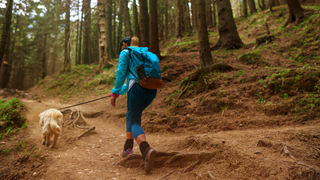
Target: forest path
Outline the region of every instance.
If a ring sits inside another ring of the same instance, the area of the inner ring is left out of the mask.
[[[191,163],[179,162],[175,164],[164,166],[157,165],[151,173],[146,174],[141,166],[137,167],[142,164],[142,160],[134,162],[139,164],[134,167],[128,168],[115,164],[123,158],[120,155],[125,139],[125,119],[123,116],[119,119],[119,115],[127,112],[123,100],[118,101],[118,108],[114,108],[109,104],[109,100],[80,106],[79,109],[83,111],[104,111],[104,114],[96,118],[86,118],[86,123],[97,128],[92,133],[88,134],[78,140],[73,139],[78,135],[81,134],[81,130],[75,128],[70,125],[63,128],[63,133],[59,139],[56,148],[52,149],[41,145],[42,136],[37,117],[40,113],[50,108],[59,108],[60,106],[53,101],[45,101],[40,103],[36,101],[23,99],[21,100],[25,105],[27,110],[25,113],[28,125],[24,138],[33,143],[38,147],[42,149],[42,154],[47,157],[43,165],[47,167],[44,171],[33,177],[37,179],[130,179],[140,179],[138,180],[157,179],[174,169],[174,172],[164,179],[197,179],[201,177],[204,179],[211,179],[210,174],[216,179],[246,179],[252,176],[261,179],[268,177],[272,179],[279,177],[291,177],[290,173],[285,169],[287,164],[281,163],[281,160],[292,161],[292,159],[281,154],[278,148],[271,145],[264,147],[257,147],[256,145],[259,140],[269,141],[281,143],[285,139],[284,134],[296,134],[302,131],[318,131],[319,126],[285,127],[270,129],[260,129],[236,131],[224,131],[204,133],[196,133],[191,132],[175,134],[169,133],[159,133],[147,134],[148,141],[155,150],[168,152],[177,151],[185,153],[196,152],[211,152],[215,150],[220,150],[221,154],[217,155],[212,162],[202,164],[190,173],[181,173]],[[140,153],[138,146],[135,142],[134,149],[134,153]],[[291,142],[290,147],[297,146]],[[306,167],[297,167],[307,169]]]

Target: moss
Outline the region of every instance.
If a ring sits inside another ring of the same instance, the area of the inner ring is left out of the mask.
[[[243,54],[239,56],[239,61],[245,64],[253,65],[264,66],[269,66],[269,63],[260,56],[258,52],[249,52],[244,54]]]

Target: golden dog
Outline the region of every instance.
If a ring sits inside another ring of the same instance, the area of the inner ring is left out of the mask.
[[[40,119],[40,126],[42,130],[43,136],[43,140],[42,144],[48,146],[49,146],[54,149],[58,138],[62,131],[63,115],[59,110],[54,109],[50,109],[43,112],[39,115]],[[51,136],[54,136],[54,141],[52,145],[50,146],[50,140]]]

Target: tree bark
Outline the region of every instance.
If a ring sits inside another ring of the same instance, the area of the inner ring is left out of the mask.
[[[182,35],[181,24],[182,26],[181,20],[182,20],[181,16],[182,18],[182,9],[180,8],[181,6],[181,0],[176,0],[175,13],[176,11],[176,20],[175,25],[176,23],[175,30],[175,38],[177,42],[181,41]]]
[[[257,11],[255,4],[255,1],[253,0],[248,0],[250,11],[251,14],[258,12]]]
[[[82,7],[80,21],[80,28],[79,43],[79,48],[78,52],[79,50],[77,64],[82,64],[82,36],[83,32],[82,34],[83,28],[83,20],[84,8],[82,4]],[[84,0],[83,0],[83,4],[84,4]],[[54,65],[53,68],[55,67]]]
[[[8,0],[7,3],[6,11],[5,16],[5,22],[3,26],[3,29],[1,41],[1,45],[0,64],[0,88],[5,88],[7,85],[9,81],[10,77],[10,66],[9,62],[10,58],[10,54],[9,50],[10,46],[11,24],[12,14],[13,0]]]
[[[216,27],[217,25],[216,9],[216,1],[214,0],[212,0],[213,10],[213,26]]]
[[[289,13],[289,17],[285,25],[286,26],[291,23],[294,23],[296,25],[303,21],[303,20],[305,17],[304,13],[304,9],[302,8],[300,3],[299,0],[289,0],[288,3]]]
[[[148,0],[139,0],[140,8],[140,25],[141,41],[140,43],[142,47],[149,47],[149,23],[148,6]]]
[[[116,47],[116,51],[117,53],[120,46],[120,41],[121,41],[123,37],[122,38],[123,34],[122,36],[123,32],[122,33],[123,25],[123,4],[121,0],[120,1],[119,6],[118,21],[119,19],[118,28],[117,42]]]
[[[206,6],[205,4],[206,10],[206,17],[207,25],[209,29],[213,27],[212,14],[211,0],[205,0]]]
[[[134,0],[132,5],[133,11],[133,20],[134,32],[134,36],[138,37],[140,41],[141,38],[140,35],[140,30],[139,23],[138,18],[139,20],[138,13],[136,4],[136,0]]]
[[[238,49],[244,46],[243,42],[241,40],[237,31],[237,28],[235,24],[231,7],[230,0],[217,0],[217,4],[219,23],[219,37],[220,35],[218,42],[215,47],[216,48],[237,49]]]
[[[193,31],[194,33],[198,32],[198,28],[197,23],[198,25],[197,20],[197,11],[196,4],[196,0],[191,0],[192,17],[192,25]]]
[[[42,75],[41,79],[44,79],[47,75],[47,48],[46,50],[47,42],[47,33],[45,33],[43,37],[43,50],[42,55],[43,53],[42,57],[43,55],[42,60]],[[70,55],[68,51],[69,57],[69,62],[70,60]],[[70,68],[71,70],[70,61],[69,63]],[[69,49],[66,50],[69,51]]]
[[[107,46],[108,56],[108,60],[111,60],[114,56],[112,48],[112,0],[104,0],[106,1],[105,6],[105,11],[104,13],[106,17],[106,26],[107,44],[106,48]],[[99,61],[100,63],[100,60]]]
[[[159,44],[158,33],[157,9],[157,0],[149,0],[150,16],[149,20],[150,38],[149,36],[150,44],[150,52],[152,52],[157,55],[159,59],[161,59],[160,56]]]
[[[112,48],[113,46],[112,50],[113,48],[113,54],[114,58],[116,56],[117,48],[116,49],[117,45],[116,46],[117,42],[116,29],[116,22],[117,24],[116,19],[117,5],[116,1],[117,3],[117,0],[113,0],[113,9],[114,7],[113,12],[113,43]]]
[[[189,4],[189,0],[184,0],[184,5],[183,3],[184,7],[184,18],[185,22],[184,20],[185,26],[185,32],[190,33],[192,30],[191,26],[190,13],[189,5],[187,4]]]
[[[91,0],[84,0],[84,5],[83,5],[85,17],[84,18],[84,29],[83,46],[83,60],[84,64],[90,64],[90,54],[89,56],[90,50],[90,42],[91,24],[91,7],[90,9]]]
[[[165,0],[165,36],[164,37],[166,41],[168,38],[168,0]]]
[[[108,62],[108,58],[110,58],[108,51],[109,51],[108,44],[108,24],[106,16],[111,16],[109,15],[105,15],[109,12],[106,11],[108,5],[108,1],[106,0],[98,0],[98,14],[99,36],[99,66],[97,70],[98,73],[103,71],[103,69]]]
[[[65,9],[66,7],[66,11],[65,28],[65,42],[64,63],[64,72],[68,72],[71,71],[70,53],[70,8],[71,0],[66,0]],[[44,37],[45,41],[45,45],[46,43],[46,37]],[[44,59],[46,59],[45,57]],[[45,62],[44,63],[45,65]]]
[[[248,15],[247,1],[248,0],[243,0],[243,5],[244,17],[247,17]]]
[[[132,37],[133,35],[132,29],[131,26],[130,16],[128,6],[128,1],[126,0],[122,0],[124,13],[123,19],[124,17],[125,33],[126,37]]]
[[[205,0],[197,0],[197,17],[199,30],[198,35],[199,40],[200,44],[200,68],[203,69],[209,67],[212,63],[213,65],[213,61],[209,44],[208,38],[208,34],[206,20],[206,10],[205,12],[206,6]]]
[[[76,54],[75,61],[75,65],[78,65],[78,49],[79,35],[79,25],[80,21],[78,19],[77,23],[76,32],[77,32],[76,37],[76,43],[75,50]],[[77,17],[79,17],[79,0],[77,2]]]

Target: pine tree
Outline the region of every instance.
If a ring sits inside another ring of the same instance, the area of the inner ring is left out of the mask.
[[[219,38],[218,42],[215,47],[216,48],[236,49],[240,48],[244,46],[243,42],[241,40],[237,31],[237,28],[234,21],[230,0],[217,0],[218,13],[219,23]]]
[[[304,9],[302,8],[300,3],[299,0],[288,0],[289,16],[289,17],[285,25],[286,26],[291,23],[294,23],[296,25],[300,23],[305,17],[304,13]]]
[[[139,14],[140,20],[140,29],[141,39],[140,43],[142,47],[149,47],[149,23],[148,6],[148,0],[139,0],[140,10],[140,16]]]
[[[133,36],[133,32],[131,26],[130,16],[128,6],[128,1],[126,0],[122,0],[123,5],[124,17],[123,15],[124,20],[125,30],[125,36],[127,37],[131,37]]]
[[[207,27],[206,20],[206,10],[205,12],[206,7],[205,0],[197,0],[197,13],[198,27],[199,29],[198,34],[200,46],[200,67],[203,69],[209,67],[212,63],[213,65],[213,61],[209,44],[208,37]]]
[[[150,44],[150,51],[157,55],[160,60],[160,55],[158,33],[157,13],[157,0],[150,0],[149,3],[150,13],[149,22],[150,38],[149,36]]]

